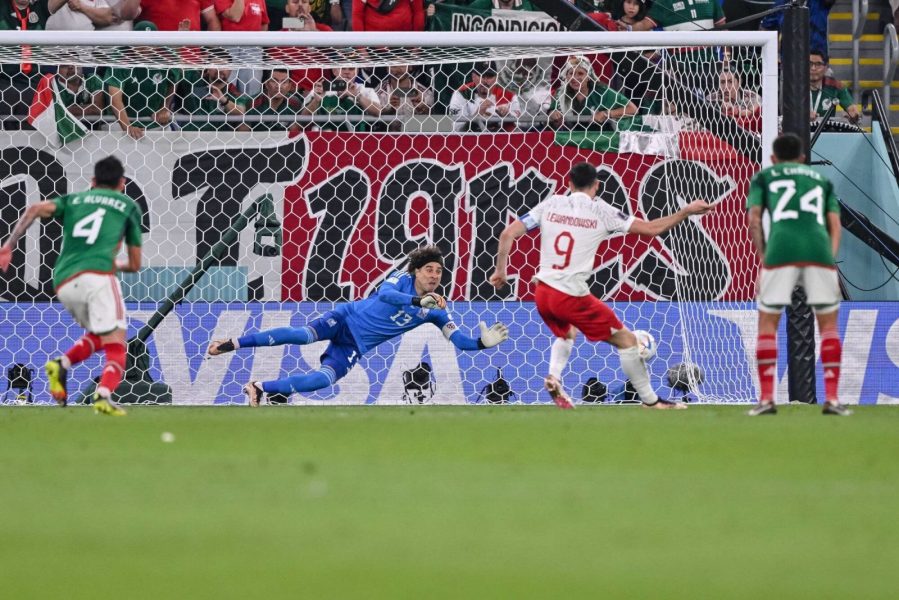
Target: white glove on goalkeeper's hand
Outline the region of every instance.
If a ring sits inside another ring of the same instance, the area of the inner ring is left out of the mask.
[[[440,295],[433,293],[428,293],[420,298],[420,306],[425,309],[444,308],[446,307],[446,301]]]
[[[488,328],[483,321],[478,324],[481,332],[480,340],[485,348],[489,348],[495,346],[509,338],[509,331],[507,326],[501,323],[497,323]]]

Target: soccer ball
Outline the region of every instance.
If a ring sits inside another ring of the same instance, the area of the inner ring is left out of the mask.
[[[657,351],[657,346],[656,341],[652,335],[648,331],[642,330],[635,330],[633,332],[638,341],[638,352],[641,359],[647,361],[655,356]]]
[[[698,365],[690,363],[680,363],[667,370],[667,377],[669,384],[673,389],[686,393],[693,391],[704,381],[704,372]]]

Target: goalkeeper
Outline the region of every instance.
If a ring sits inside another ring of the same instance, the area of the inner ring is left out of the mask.
[[[435,292],[440,283],[443,270],[443,255],[436,246],[424,246],[412,252],[408,259],[408,272],[397,271],[391,274],[374,294],[365,299],[342,304],[303,327],[284,327],[247,335],[239,338],[213,341],[208,348],[208,354],[214,356],[241,348],[290,344],[303,345],[329,339],[329,345],[321,358],[321,366],[318,370],[273,381],[247,383],[243,390],[251,406],[258,406],[266,393],[290,394],[297,392],[309,392],[333,385],[348,373],[363,354],[382,343],[426,323],[432,323],[441,329],[445,337],[461,350],[475,351],[495,346],[508,338],[508,328],[500,322],[488,328],[482,321],[478,340],[461,333],[446,308],[446,300]]]

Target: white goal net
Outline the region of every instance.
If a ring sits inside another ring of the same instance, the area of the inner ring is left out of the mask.
[[[648,330],[658,343],[657,355],[648,364],[653,385],[665,396],[687,392],[701,402],[749,401],[755,397],[753,288],[756,263],[743,216],[748,181],[766,158],[777,127],[776,39],[769,33],[733,33],[259,34],[0,32],[4,129],[0,134],[0,238],[6,239],[28,203],[88,189],[95,161],[113,153],[126,164],[127,193],[143,207],[143,269],[122,277],[132,342],[128,378],[116,392],[120,399],[195,404],[243,402],[240,387],[250,380],[271,380],[317,368],[324,344],[259,348],[205,360],[208,341],[283,326],[301,326],[339,303],[367,297],[417,246],[433,242],[446,254],[442,290],[461,329],[470,334],[480,321],[509,323],[512,339],[495,349],[473,353],[458,352],[435,327],[423,326],[370,351],[333,389],[274,400],[299,404],[546,402],[542,387],[552,338],[532,304],[538,244],[534,235],[519,239],[510,260],[510,286],[498,292],[489,285],[499,233],[510,220],[560,190],[573,163],[587,160],[601,171],[600,198],[625,213],[646,219],[661,218],[696,198],[718,204],[716,212],[650,241],[621,235],[601,245],[591,287],[631,329]],[[11,389],[4,401],[24,400],[27,379],[34,404],[51,401],[40,366],[69,347],[83,333],[53,296],[52,271],[61,243],[59,223],[51,221],[32,227],[16,248],[10,270],[0,276],[0,361]],[[614,349],[580,339],[563,379],[575,400],[592,377],[588,402],[617,402],[631,398]],[[70,372],[70,395],[88,390],[103,357],[97,355]],[[510,395],[496,394],[498,376],[510,384]],[[671,391],[674,369],[685,389]]]

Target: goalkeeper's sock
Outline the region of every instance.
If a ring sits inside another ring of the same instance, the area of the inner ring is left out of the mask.
[[[126,346],[122,343],[108,343],[103,346],[106,353],[106,363],[102,372],[97,391],[103,398],[109,398],[111,394],[118,386],[121,381],[125,368],[126,354]]]
[[[288,395],[292,393],[309,392],[329,387],[333,384],[333,372],[328,369],[322,369],[314,372],[273,381],[269,381],[261,383],[263,391],[267,394],[276,393]]]
[[[549,373],[561,381],[562,372],[568,361],[573,348],[573,340],[565,338],[556,338],[553,343],[551,349],[551,353],[549,367]]]
[[[620,348],[619,353],[621,365],[623,371],[640,397],[641,400],[644,404],[651,405],[655,404],[659,398],[650,385],[649,378],[644,361],[639,357],[639,351],[637,346],[621,349]]]
[[[79,363],[87,359],[95,352],[103,346],[99,336],[91,333],[86,333],[59,359],[63,368],[68,370],[74,365]]]
[[[237,339],[236,347],[241,348],[265,346],[275,346],[287,344],[304,345],[317,341],[317,336],[314,330],[309,326],[297,328],[287,327],[273,329],[243,336]]]
[[[774,388],[777,372],[777,353],[776,336],[768,334],[759,334],[757,341],[757,351],[756,349],[758,374],[760,385],[760,395],[759,402],[764,403],[773,401]]]
[[[841,363],[841,344],[837,330],[833,328],[821,332],[821,358],[823,369],[825,393],[826,402],[839,403],[838,391]]]

